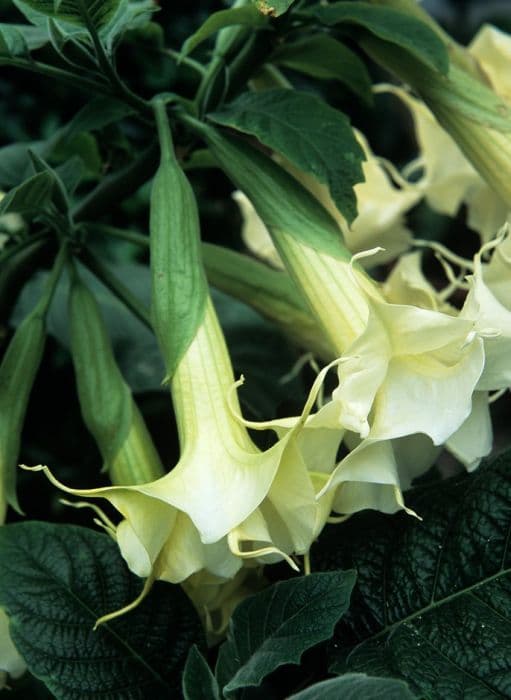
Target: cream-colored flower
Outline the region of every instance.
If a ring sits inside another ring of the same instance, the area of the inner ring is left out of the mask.
[[[131,570],[144,578],[181,582],[201,570],[223,579],[232,579],[247,558],[265,562],[286,558],[293,565],[290,554],[305,554],[328,516],[330,497],[317,501],[316,495],[319,490],[297,445],[297,435],[312,405],[313,397],[294,427],[264,453],[255,446],[238,417],[240,410],[237,398],[233,393],[234,379],[224,339],[214,310],[209,299],[204,319],[172,378],[172,392],[182,452],[179,462],[168,474],[153,482],[129,486],[116,486],[93,489],[69,489],[58,482],[45,467],[40,467],[57,486],[76,496],[107,499],[120,513],[123,519],[117,527],[104,518],[105,525],[118,542],[122,554]]]

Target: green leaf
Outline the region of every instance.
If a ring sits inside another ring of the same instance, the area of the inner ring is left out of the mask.
[[[286,12],[295,0],[252,0],[252,1],[263,15],[269,15],[274,17],[278,17]]]
[[[183,694],[185,700],[220,700],[220,691],[216,680],[205,659],[195,645],[190,650],[185,667],[183,675]]]
[[[353,189],[354,185],[363,180],[362,162],[364,158],[363,152],[355,137],[347,117],[315,96],[297,91],[276,89],[257,93],[246,93],[220,112],[208,115],[217,123],[234,128],[257,137],[262,143],[280,153],[299,169],[313,175],[320,182],[328,185],[332,198],[349,223],[356,217],[356,197]]]
[[[90,23],[97,31],[108,24],[114,17],[120,5],[121,0],[79,0],[13,0],[18,9],[31,21],[35,20],[34,14],[51,18],[82,27],[86,27]]]
[[[260,27],[266,25],[266,19],[252,6],[249,5],[230,9],[218,11],[210,15],[197,31],[189,37],[183,44],[181,51],[182,55],[185,56],[192,52],[195,48],[212,35],[226,27],[236,25],[243,25],[251,27]]]
[[[299,663],[302,655],[309,648],[331,637],[336,624],[349,606],[350,595],[355,582],[354,571],[337,571],[329,573],[317,573],[277,583],[271,587],[243,601],[236,609],[230,622],[227,641],[220,648],[216,673],[226,695],[230,695],[240,688],[258,686],[267,675],[284,664]]]
[[[86,697],[109,700],[156,698],[162,700],[178,696],[180,675],[189,646],[194,643],[204,644],[201,626],[193,607],[179,586],[163,583],[155,584],[151,593],[135,610],[93,631],[93,625],[98,617],[123,607],[137,597],[142,587],[141,581],[128,571],[115,543],[107,536],[82,527],[56,525],[43,522],[23,522],[0,528],[0,605],[6,608],[11,620],[10,630],[13,640],[34,675],[44,681],[58,700],[76,700]]]
[[[99,96],[88,102],[71,120],[64,129],[64,133],[63,138],[68,139],[79,133],[98,130],[112,123],[119,121],[133,113],[133,109],[125,104],[109,97]]]
[[[126,32],[143,27],[149,23],[153,14],[160,9],[158,4],[153,0],[121,0],[117,11],[102,33],[102,37],[104,41],[107,51],[112,52],[115,46]]]
[[[54,175],[46,171],[37,174],[29,178],[17,187],[9,191],[6,195],[0,202],[0,215],[10,213],[31,214],[40,212],[51,200],[55,181]]]
[[[289,700],[338,700],[342,697],[342,700],[414,700],[414,696],[403,681],[393,679],[369,677],[364,674],[351,673],[334,679],[330,679],[316,684],[290,697]]]
[[[401,677],[428,700],[455,700],[469,698],[509,697],[511,692],[511,550],[509,546],[511,526],[511,455],[510,451],[470,475],[424,487],[407,495],[407,504],[423,518],[422,522],[405,515],[389,516],[365,513],[354,517],[341,526],[327,528],[311,552],[312,568],[354,567],[359,571],[349,613],[339,626],[333,649],[334,671],[355,670],[374,675]]]
[[[27,25],[20,25],[0,23],[0,56],[6,56],[11,57],[27,55],[33,50],[40,48],[48,42],[48,33],[40,28]]]
[[[366,67],[362,60],[352,51],[343,44],[327,34],[318,34],[302,38],[292,43],[286,43],[277,49],[271,58],[272,63],[278,64],[318,79],[337,80],[342,83],[369,105],[373,103],[371,88],[372,83]]]
[[[309,13],[326,25],[331,26],[341,24],[353,24],[358,25],[378,38],[401,47],[414,56],[424,64],[433,69],[445,74],[448,69],[449,61],[446,47],[435,31],[418,19],[406,13],[385,7],[374,6],[367,2],[342,2],[333,2],[328,5],[318,5],[310,9]]]

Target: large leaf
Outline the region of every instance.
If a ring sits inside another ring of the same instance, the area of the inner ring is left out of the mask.
[[[110,124],[118,121],[126,117],[132,113],[133,109],[125,104],[112,98],[104,96],[99,96],[88,102],[84,107],[79,110],[63,129],[62,140],[67,140],[79,133],[98,130]]]
[[[195,48],[208,38],[225,27],[239,25],[245,25],[251,27],[265,26],[266,22],[265,18],[252,6],[249,5],[218,11],[210,15],[194,34],[191,35],[184,43],[180,52],[184,55],[191,53]]]
[[[13,0],[16,5],[27,17],[31,21],[38,23],[37,16],[48,17],[85,28],[89,23],[98,30],[105,26],[113,19],[117,12],[122,0]]]
[[[267,675],[284,664],[298,663],[303,653],[312,646],[331,637],[335,624],[347,610],[355,578],[354,571],[337,571],[330,573],[318,573],[281,582],[245,600],[236,608],[229,626],[228,639],[220,649],[217,665],[216,674],[225,694],[229,696],[238,689],[253,686],[258,686]]]
[[[371,80],[365,64],[357,55],[343,44],[327,34],[317,34],[303,38],[291,43],[285,43],[277,49],[271,58],[272,62],[292,69],[315,78],[337,80],[345,85],[368,104],[372,104]]]
[[[176,697],[188,647],[196,641],[203,646],[202,631],[196,613],[180,587],[167,584],[156,584],[147,599],[132,612],[93,631],[95,619],[129,604],[140,593],[142,582],[128,571],[115,543],[106,535],[76,526],[62,526],[41,522],[24,522],[0,528],[0,605],[6,608],[11,620],[10,631],[14,642],[34,675],[43,680],[58,700],[81,700],[85,697],[114,700]]]
[[[262,14],[277,17],[285,13],[293,3],[296,0],[252,0],[253,4],[255,4],[258,9]]]
[[[405,515],[389,516],[370,514],[355,515],[344,525],[326,529],[311,554],[312,568],[355,567],[359,573],[349,613],[339,627],[333,654],[335,671],[353,670],[378,675],[404,678],[428,700],[511,697],[511,550],[509,546],[511,527],[511,456],[509,452],[470,475],[421,488],[408,496],[407,503],[423,518],[422,522]]]
[[[429,67],[446,74],[449,63],[447,51],[443,42],[433,30],[423,22],[409,14],[385,7],[375,6],[367,2],[348,2],[342,1],[332,3],[328,5],[318,5],[308,10],[312,15],[328,26],[343,24],[353,24],[361,27],[378,38],[401,47]]]
[[[413,700],[414,696],[403,681],[393,679],[369,677],[363,674],[350,673],[337,678],[320,682],[290,697],[289,700],[338,700],[342,697],[342,700]]]
[[[347,117],[315,96],[297,91],[276,89],[257,93],[246,93],[220,112],[209,115],[216,122],[256,136],[264,144],[280,153],[299,169],[312,174],[321,182],[327,184],[333,199],[348,221],[352,221],[356,215],[356,199],[353,189],[354,185],[363,180],[362,163],[364,154],[355,137]]]
[[[32,50],[39,48],[48,42],[48,33],[41,28],[28,25],[20,25],[0,23],[0,56],[6,56],[13,57],[21,55],[27,55]]]

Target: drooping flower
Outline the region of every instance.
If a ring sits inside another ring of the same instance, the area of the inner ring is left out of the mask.
[[[315,483],[296,443],[301,421],[264,453],[259,450],[232,411],[232,403],[239,413],[238,399],[233,394],[234,377],[224,339],[212,303],[208,301],[204,320],[170,381],[182,452],[179,462],[168,474],[153,482],[129,486],[116,486],[93,489],[70,489],[58,482],[45,467],[41,467],[55,484],[67,492],[80,497],[106,498],[124,517],[117,527],[104,518],[105,524],[118,543],[122,554],[133,572],[151,581],[157,579],[180,583],[196,572],[204,571],[223,579],[232,579],[247,558],[266,562],[286,558],[293,565],[290,554],[305,554],[329,515],[330,496],[317,502]]]

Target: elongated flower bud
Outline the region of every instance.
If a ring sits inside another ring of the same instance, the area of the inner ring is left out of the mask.
[[[19,326],[9,344],[0,366],[0,523],[4,520],[7,504],[20,512],[15,486],[16,480],[16,465],[19,452],[22,427],[32,386],[43,354],[46,336],[44,316],[39,309],[35,309]]]
[[[186,177],[177,163],[163,103],[157,102],[155,109],[157,114],[161,147],[161,161],[153,183],[151,198],[150,232],[153,324],[162,352],[169,378],[173,375],[180,360],[196,333],[198,327],[204,317],[208,288],[202,265],[197,263],[200,259],[199,219],[193,191]]]
[[[163,474],[163,469],[158,455],[143,419],[133,399],[130,389],[124,380],[114,358],[109,337],[96,301],[85,285],[74,275],[71,284],[69,303],[71,346],[80,403],[83,417],[98,446],[113,484],[125,485],[140,483],[157,478]]]

